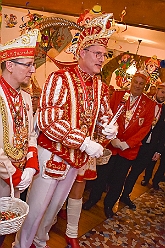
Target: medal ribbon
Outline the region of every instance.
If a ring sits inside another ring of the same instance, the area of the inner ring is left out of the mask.
[[[87,91],[86,85],[81,75],[80,74],[80,73],[76,67],[75,71],[76,70],[78,77],[81,83],[81,85],[83,89],[83,94],[84,96],[85,106],[86,104],[89,109],[90,107],[90,102],[87,100],[89,99]]]
[[[20,93],[16,92],[16,90],[12,88],[13,94],[12,93],[10,90],[11,86],[6,83],[2,76],[1,79],[1,85],[4,92],[5,93],[9,108],[10,108],[10,110],[13,120],[15,119],[15,115],[19,113],[20,113],[20,117],[23,117],[23,110],[22,97]],[[15,132],[15,121],[13,121],[13,126]],[[14,98],[15,100],[18,95],[18,99],[17,99],[15,104],[14,100]]]
[[[131,106],[130,101],[131,100],[128,101],[126,113],[125,125],[125,129],[127,127],[130,121],[131,120],[134,113],[141,99],[141,96],[137,97],[137,98]],[[129,113],[129,119],[127,114],[127,113]]]

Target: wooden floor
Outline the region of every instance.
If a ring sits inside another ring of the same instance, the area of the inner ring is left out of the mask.
[[[79,224],[79,237],[81,236],[99,224],[106,219],[103,208],[103,201],[105,194],[106,193],[104,193],[101,200],[90,210],[88,211],[82,210],[81,218]],[[60,218],[58,218],[58,222],[53,226],[50,232],[50,239],[47,243],[50,247],[51,248],[62,248],[66,247],[65,236],[66,221]],[[143,187],[140,183],[143,178],[143,174],[141,174],[138,179],[131,195],[131,199],[133,200],[135,199],[148,190],[151,185],[147,187]],[[14,240],[14,234],[10,235],[7,235],[3,245],[3,248],[11,248],[11,245]],[[114,210],[120,210],[125,205],[121,203],[117,203],[114,208]],[[88,199],[89,192],[87,189],[84,193],[84,202],[87,198]]]

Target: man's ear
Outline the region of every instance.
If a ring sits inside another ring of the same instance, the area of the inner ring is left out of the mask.
[[[80,53],[80,57],[84,58],[85,54],[85,50],[81,49],[83,50],[80,50],[79,55]]]
[[[9,72],[13,72],[14,64],[14,63],[10,61],[6,61],[6,68]]]

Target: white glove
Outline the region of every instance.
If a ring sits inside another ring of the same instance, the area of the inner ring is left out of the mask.
[[[103,155],[103,150],[104,148],[98,143],[94,141],[92,141],[91,142],[90,137],[86,137],[84,141],[80,148],[80,150],[83,152],[84,151],[90,156],[93,158],[95,157],[98,158]]]
[[[119,143],[121,144],[119,145],[120,147],[119,148],[123,151],[129,148],[128,144],[124,141]]]
[[[121,143],[120,139],[116,138],[112,140],[111,141],[112,146],[116,148],[120,148],[120,143]]]
[[[20,191],[27,189],[30,184],[32,180],[34,173],[35,175],[36,170],[33,168],[25,168],[23,172],[21,177],[21,181],[16,187],[20,190],[22,190]]]
[[[111,139],[111,140],[115,138],[118,132],[118,127],[117,123],[113,124],[109,123],[111,124],[106,125],[102,131],[103,134],[107,136],[106,137],[107,139]]]

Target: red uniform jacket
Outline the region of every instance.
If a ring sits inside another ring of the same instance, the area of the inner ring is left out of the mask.
[[[129,148],[123,151],[121,149],[115,148],[110,144],[109,143],[108,147],[112,152],[113,155],[119,154],[121,156],[126,158],[130,160],[134,160],[136,157],[140,147],[142,144],[141,142],[150,130],[152,122],[154,118],[155,102],[147,97],[146,95],[142,94],[142,96],[134,113],[127,127],[125,129],[125,112],[126,114],[127,102],[125,105],[124,109],[122,113],[118,119],[117,122],[119,126],[117,138],[121,140],[121,141],[125,141],[129,146]],[[119,105],[125,93],[125,91],[117,91],[113,93],[111,100],[111,108],[114,114],[115,114]]]

